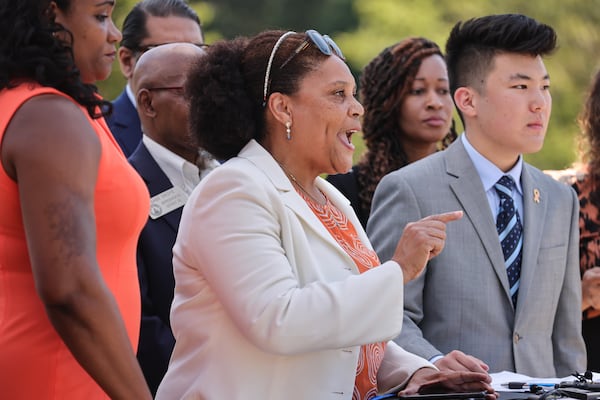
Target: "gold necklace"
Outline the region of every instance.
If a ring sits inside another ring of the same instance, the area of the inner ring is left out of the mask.
[[[319,193],[322,195],[323,199],[319,200],[317,199],[304,188],[298,181],[293,174],[290,173],[282,164],[278,162],[278,163],[282,169],[285,173],[297,187],[311,199],[315,202],[320,205],[325,205],[327,202],[327,198],[319,189]]]

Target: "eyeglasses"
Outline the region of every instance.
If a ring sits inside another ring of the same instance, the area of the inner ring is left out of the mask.
[[[149,44],[145,45],[141,45],[133,49],[131,50],[133,50],[140,55],[146,52],[151,49],[167,44],[170,44],[174,42],[169,42],[167,43]],[[209,47],[210,45],[209,44],[199,43],[191,43],[198,47],[204,49]]]
[[[307,37],[292,53],[280,66],[279,69],[283,69],[294,57],[309,46],[311,42],[316,46],[319,51],[328,56],[334,54],[345,61],[345,58],[339,46],[327,35],[322,35],[315,30],[307,30],[305,33]],[[293,31],[288,31],[281,36],[275,44],[270,55],[267,65],[265,76],[263,92],[263,107],[265,106],[269,87],[269,81],[272,64],[275,54],[277,50],[283,42],[285,38],[292,34],[297,33]]]
[[[164,87],[159,87],[145,88],[149,91],[171,91],[176,95],[182,97],[184,96],[184,87],[182,86],[168,86]]]

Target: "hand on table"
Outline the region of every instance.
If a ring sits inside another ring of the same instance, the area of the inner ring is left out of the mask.
[[[434,362],[435,366],[442,371],[458,371],[473,372],[488,373],[489,369],[487,364],[475,357],[466,354],[458,350],[454,350],[438,360]]]
[[[498,395],[491,386],[491,378],[487,373],[459,371],[437,371],[431,368],[421,368],[414,373],[405,389],[398,393],[401,395],[423,394],[432,393],[459,392],[475,392],[486,391],[487,393],[486,400],[496,400]]]

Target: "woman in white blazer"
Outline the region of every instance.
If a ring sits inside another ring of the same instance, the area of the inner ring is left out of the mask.
[[[461,217],[459,212],[428,217],[411,225],[400,241],[392,260],[380,265],[365,233],[348,202],[336,189],[318,176],[324,173],[339,173],[351,168],[353,149],[350,136],[361,129],[362,106],[355,100],[355,82],[337,45],[328,37],[311,30],[304,33],[268,31],[249,39],[241,38],[212,45],[189,75],[185,91],[190,100],[191,127],[201,146],[219,159],[228,160],[200,183],[184,208],[174,252],[175,294],[170,318],[176,342],[168,371],[156,395],[161,399],[369,399],[380,393],[402,389],[407,393],[415,393],[423,387],[437,386],[452,390],[491,390],[487,373],[441,373],[429,362],[405,351],[389,340],[399,334],[402,323],[403,284],[419,274],[427,261],[443,249],[446,223]]]

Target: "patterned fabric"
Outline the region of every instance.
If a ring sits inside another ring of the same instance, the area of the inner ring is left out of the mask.
[[[355,228],[343,213],[327,200],[325,205],[319,204],[298,189],[299,194],[307,203],[311,209],[338,243],[354,261],[360,273],[364,272],[380,264],[377,254],[371,249],[365,246],[359,238]],[[356,374],[355,385],[352,400],[366,400],[371,399],[377,395],[377,372],[383,359],[385,350],[385,342],[361,345]]]
[[[509,175],[503,175],[494,186],[500,198],[500,205],[496,223],[499,236],[505,261],[513,304],[516,307],[520,277],[523,237],[522,232],[522,226],[519,214],[515,207],[512,195],[512,191],[515,186],[514,180]]]
[[[573,172],[567,176],[563,175],[560,180],[571,185],[577,193],[580,204],[579,226],[580,230],[580,271],[582,276],[586,270],[600,265],[600,192],[598,192],[597,184],[590,176],[586,167],[579,171],[569,170]],[[588,309],[583,312],[583,319],[592,319],[600,316],[600,310]]]
[[[554,171],[543,171],[558,181],[571,185],[576,191],[580,205],[579,221],[580,235],[580,272],[582,276],[587,270],[600,265],[600,193],[596,181],[591,177],[587,166],[578,166],[578,168]],[[589,308],[582,313],[582,333],[586,345],[587,355],[587,370],[600,371],[600,342],[598,338],[600,334],[600,310]]]

